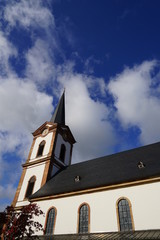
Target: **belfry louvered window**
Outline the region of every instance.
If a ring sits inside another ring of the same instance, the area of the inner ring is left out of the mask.
[[[51,208],[48,213],[47,217],[47,221],[45,231],[45,235],[52,235],[53,233],[53,231],[55,223],[56,212],[55,208]]]
[[[38,157],[42,156],[45,144],[45,141],[42,141],[39,145],[38,152],[37,153],[37,157]]]
[[[36,177],[34,176],[32,177],[31,177],[28,183],[27,190],[26,191],[25,198],[27,198],[32,194],[34,186],[36,179]]]
[[[64,144],[61,145],[61,146],[59,159],[60,159],[63,163],[65,159],[66,149],[66,148]]]
[[[132,231],[133,229],[132,221],[131,216],[131,211],[129,203],[126,199],[121,199],[118,203],[118,211],[119,219],[120,231]]]
[[[80,207],[79,212],[79,231],[77,232],[82,233],[86,233],[88,232],[89,218],[89,208],[87,204],[84,204]]]

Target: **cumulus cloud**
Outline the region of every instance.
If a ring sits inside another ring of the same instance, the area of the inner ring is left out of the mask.
[[[19,167],[22,162],[27,157],[32,138],[31,132],[32,132],[47,120],[49,120],[53,109],[52,102],[52,97],[44,93],[38,91],[34,83],[23,81],[23,79],[13,79],[9,78],[5,79],[0,78],[0,101],[1,105],[0,110],[0,149],[1,167],[0,172],[1,178],[6,170],[9,175],[9,179],[12,175],[12,170],[16,164],[14,161],[10,161],[9,166],[5,159],[3,155],[10,153],[15,153],[15,159],[17,155],[21,157],[21,161],[19,163]]]
[[[93,56],[91,56],[87,58],[84,63],[84,68],[87,73],[93,74],[94,72],[94,65],[98,65],[101,64],[101,61],[97,59]]]
[[[0,143],[1,165],[1,171],[4,172],[8,169],[13,169],[10,167],[16,163],[11,162],[9,167],[5,164],[5,160],[2,158],[3,154],[10,152],[14,152],[15,154],[20,155],[22,159],[26,158],[27,156],[32,137],[31,132],[41,125],[45,121],[50,119],[53,108],[52,103],[52,97],[44,93],[38,91],[35,84],[26,80],[15,78],[11,78],[0,78],[0,101],[1,105],[0,110]]]
[[[14,2],[16,1],[10,1],[7,5],[4,12],[4,19],[8,22],[11,27],[17,26],[17,24],[25,28],[35,27],[40,26],[38,27],[43,27],[44,29],[48,29],[51,24],[53,28],[54,24],[54,16],[53,16],[48,8],[44,7],[43,2],[44,1],[38,0],[21,0],[21,1]]]
[[[29,50],[26,54],[26,63],[27,61],[26,70],[26,76],[31,79],[39,85],[44,87],[50,80],[55,78],[55,74],[56,72],[53,61],[52,60],[49,54],[49,50],[47,45],[44,40],[38,39],[35,43],[33,47],[29,49]]]
[[[15,47],[9,42],[2,31],[0,31],[0,72],[1,76],[5,76],[5,75],[10,73],[10,74],[12,73],[11,68],[9,61],[9,60],[11,56],[15,56],[17,55],[17,51]]]
[[[15,188],[10,184],[9,184],[5,186],[4,187],[0,186],[0,196],[2,196],[2,198],[7,198],[12,199],[12,197],[16,190],[16,188]]]
[[[9,180],[13,174],[12,170],[17,166],[19,171],[22,161],[27,157],[32,138],[31,132],[32,132],[47,120],[49,120],[53,109],[52,102],[52,98],[46,94],[38,91],[35,85],[32,83],[17,79],[9,79],[1,81],[3,79],[0,79],[0,101],[1,105],[0,110],[0,143],[1,165],[0,172],[1,178],[6,171],[8,175]],[[21,157],[21,161],[18,162],[12,161],[8,164],[3,156],[7,153],[14,153],[16,159],[16,155]],[[17,170],[13,173],[16,174],[13,183],[18,179]]]
[[[93,76],[95,75],[90,76],[84,75],[83,78],[93,98],[94,96],[95,100],[97,98],[100,96],[102,97],[106,97],[107,89],[107,84],[105,82],[104,78],[97,78]]]
[[[46,94],[38,91],[34,83],[28,81],[24,81],[21,79],[8,78],[6,79],[1,79],[0,86],[0,102],[2,102],[0,110],[0,121],[1,131],[12,131],[14,129],[21,132],[24,128],[27,130],[31,130],[35,127],[36,121],[39,125],[40,121],[44,121],[44,120],[52,109],[52,98]],[[33,124],[33,119],[35,123]]]
[[[139,65],[137,65],[132,68],[125,68],[123,72],[112,78],[108,86],[109,91],[113,96],[115,101],[114,103],[117,110],[117,116],[123,126],[123,127],[127,128],[133,126],[138,126],[141,132],[140,139],[142,144],[150,143],[159,140],[160,132],[159,124],[160,120],[160,103],[159,81],[157,81],[157,76],[160,74],[155,71],[159,64],[157,61],[153,60],[154,61],[146,61]]]
[[[8,203],[8,205],[11,203],[9,202],[13,200],[14,193],[15,194],[16,189],[12,184],[8,184],[3,186],[0,185],[0,194],[1,198],[0,211],[4,211]]]

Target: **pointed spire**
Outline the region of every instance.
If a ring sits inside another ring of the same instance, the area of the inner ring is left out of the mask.
[[[50,122],[57,123],[65,125],[65,89],[61,97],[54,113],[50,121]]]

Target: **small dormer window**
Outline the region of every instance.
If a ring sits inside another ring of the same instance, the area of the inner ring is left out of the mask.
[[[74,179],[75,182],[80,182],[80,178],[81,179],[79,175],[77,175]]]
[[[66,148],[64,144],[61,145],[61,146],[59,159],[60,159],[63,163],[65,159],[66,149]]]
[[[37,153],[37,157],[38,157],[42,156],[45,144],[45,141],[42,141],[39,145],[38,152]]]
[[[145,168],[145,164],[141,161],[140,161],[137,166],[138,166],[139,169]]]

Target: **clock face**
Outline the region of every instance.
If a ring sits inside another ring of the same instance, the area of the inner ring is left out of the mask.
[[[42,136],[46,136],[44,135],[48,134],[48,128],[47,128],[43,130],[42,135]]]

